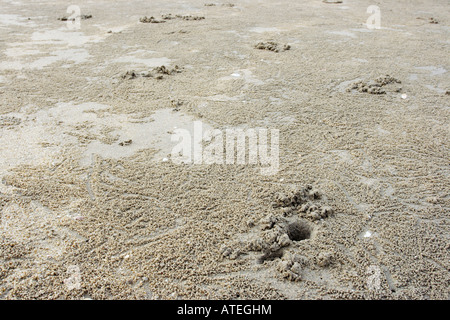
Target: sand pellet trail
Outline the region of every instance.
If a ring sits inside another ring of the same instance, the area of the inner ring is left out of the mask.
[[[0,1],[0,299],[449,299],[450,277],[450,153],[449,1],[375,1],[381,12],[381,29],[369,29],[366,24],[372,1],[270,0],[203,1],[143,1],[75,1],[82,14],[79,27],[73,30],[67,1]],[[261,174],[262,164],[175,163],[171,158],[173,132],[181,128],[192,132],[195,121],[201,121],[204,129],[279,129],[279,169],[274,175]]]

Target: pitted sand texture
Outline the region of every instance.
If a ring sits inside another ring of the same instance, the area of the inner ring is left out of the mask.
[[[366,27],[368,3],[362,1],[282,0],[242,1],[206,3],[200,0],[182,1],[76,1],[84,16],[76,30],[73,21],[57,19],[68,15],[66,1],[39,2],[21,0],[1,2],[0,22],[0,299],[449,299],[450,272],[449,67],[448,1],[376,1],[382,15],[380,30]],[[195,121],[201,121],[204,129],[263,128],[279,130],[279,172],[262,176],[259,164],[177,164],[171,161],[172,135],[178,128],[193,133]]]

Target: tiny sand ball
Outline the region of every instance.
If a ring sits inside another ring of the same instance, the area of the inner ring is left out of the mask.
[[[163,158],[162,160],[163,162],[167,162],[168,160],[168,158]]]
[[[401,97],[402,99],[406,99],[407,97],[407,95],[406,94],[402,94]]]

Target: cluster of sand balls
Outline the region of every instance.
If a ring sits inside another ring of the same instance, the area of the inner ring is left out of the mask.
[[[333,209],[328,206],[322,206],[320,202],[323,198],[321,192],[310,185],[305,187],[292,189],[288,192],[276,194],[273,199],[272,207],[281,211],[278,213],[270,213],[259,221],[259,228],[251,234],[243,251],[249,251],[260,252],[261,254],[257,259],[257,264],[263,264],[267,261],[272,261],[279,259],[276,269],[278,274],[283,278],[292,281],[301,281],[301,270],[310,263],[305,257],[287,252],[288,248],[297,242],[306,240],[310,238],[313,232],[314,226],[311,222],[329,217],[333,214]],[[332,255],[325,253],[321,253],[316,259],[316,264],[321,267],[326,267],[332,263]],[[224,247],[222,251],[222,256],[231,259],[236,259],[242,252],[229,247]],[[252,222],[249,227],[253,228],[256,225]]]
[[[305,217],[312,221],[315,221],[327,218],[328,217],[334,213],[333,209],[329,206],[324,206],[322,207],[314,204],[306,203],[299,209],[299,213],[303,214]]]
[[[302,280],[302,270],[310,264],[310,262],[307,258],[303,256],[298,254],[286,253],[278,263],[277,268],[278,273],[281,277],[290,281],[298,281]]]
[[[289,247],[293,242],[306,240],[310,238],[313,228],[310,222],[326,218],[333,214],[333,209],[328,206],[323,206],[318,202],[321,198],[321,192],[309,185],[304,188],[295,189],[288,193],[280,194],[275,195],[272,205],[275,208],[281,210],[281,214],[275,214],[271,213],[259,221],[259,227],[260,231],[249,241],[246,249],[250,251],[258,251],[264,253],[258,260],[259,264],[282,256],[281,250],[286,247]],[[255,226],[252,223],[251,227]]]
[[[271,214],[260,221],[260,231],[258,237],[249,242],[248,249],[252,251],[261,251],[270,256],[270,252],[275,252],[281,249],[281,248],[289,246],[294,241],[299,241],[310,238],[311,228],[304,221],[300,220],[295,217],[289,218],[279,217]],[[264,257],[262,257],[263,261]]]
[[[314,189],[310,184],[305,187],[294,191],[288,194],[277,194],[273,203],[273,208],[281,208],[282,212],[284,216],[290,216],[296,213],[309,220],[314,221],[326,218],[332,215],[334,211],[330,206],[323,206],[319,203],[314,203],[322,198],[322,194],[318,189]]]
[[[138,20],[142,23],[164,23],[167,21],[161,20],[159,20],[152,16],[150,17],[145,16],[143,17],[142,17]]]
[[[16,117],[3,116],[1,117],[0,118],[0,128],[4,127],[15,126],[20,124],[22,120],[21,119]]]
[[[352,90],[356,90],[361,93],[378,94],[386,94],[386,91],[384,87],[391,84],[396,83],[400,84],[401,81],[389,75],[385,75],[377,78],[371,82],[358,81],[352,84],[347,90],[348,93]],[[397,92],[401,91],[401,87],[396,89]]]
[[[287,44],[283,45],[279,45],[279,44],[275,42],[270,41],[268,42],[260,42],[255,45],[255,48],[261,50],[266,50],[276,52],[286,51],[291,49],[291,46]]]
[[[144,77],[146,78],[153,77],[159,80],[162,79],[164,75],[172,75],[177,73],[181,73],[182,71],[180,67],[176,65],[174,68],[169,68],[163,65],[155,68],[151,71],[137,72],[133,70],[128,71],[120,77],[123,79],[129,80],[134,79],[140,77]]]
[[[302,281],[302,274],[305,268],[309,267],[312,263],[308,258],[300,254],[287,252],[283,255],[278,263],[276,268],[278,273],[281,277],[290,281]],[[315,264],[320,267],[323,268],[329,267],[335,261],[334,255],[330,252],[320,252],[315,258]]]
[[[167,20],[180,19],[188,21],[192,21],[203,20],[206,18],[202,16],[183,15],[179,15],[165,14],[164,16],[163,14],[161,20],[154,18],[156,17],[150,16],[152,17],[146,17],[148,16],[141,17],[139,21],[142,23],[165,23]]]

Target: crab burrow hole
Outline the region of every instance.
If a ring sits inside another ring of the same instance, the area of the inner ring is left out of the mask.
[[[311,237],[311,229],[307,222],[301,221],[294,221],[296,222],[292,222],[287,225],[287,233],[290,240],[295,241],[300,241],[308,239]]]

